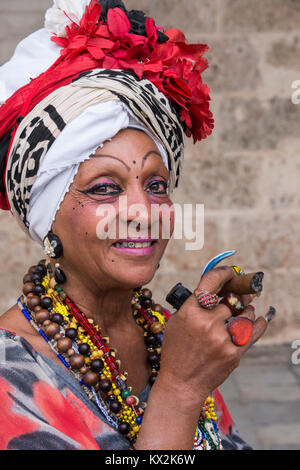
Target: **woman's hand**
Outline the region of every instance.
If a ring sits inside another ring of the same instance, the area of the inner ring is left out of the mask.
[[[254,308],[247,306],[241,315],[254,321],[254,327],[252,337],[244,347],[236,347],[232,342],[225,323],[232,315],[230,310],[227,306],[220,304],[212,310],[206,310],[200,306],[195,296],[193,294],[170,319],[167,323],[163,342],[161,358],[161,367],[159,375],[160,382],[165,381],[170,384],[174,384],[181,390],[182,395],[194,400],[198,397],[202,397],[202,401],[216,388],[222,384],[230,374],[239,364],[241,358],[245,353],[263,334],[267,327],[267,321],[262,317],[255,320]],[[231,267],[220,267],[212,270],[202,277],[197,289],[214,293],[218,293],[226,282],[230,281],[236,274]],[[244,302],[246,306],[251,300],[250,296],[244,296]]]
[[[267,321],[262,317],[255,320],[254,310],[251,306],[246,307],[242,314],[255,322],[252,337],[244,347],[236,347],[232,342],[225,323],[232,316],[230,309],[221,303],[214,310],[207,310],[202,308],[193,294],[172,317],[168,320],[163,340],[160,371],[151,391],[139,436],[135,444],[136,449],[192,449],[196,427],[201,409],[207,396],[216,388],[223,383],[230,374],[238,365],[242,356],[263,334],[267,327]],[[224,284],[237,275],[231,267],[220,267],[212,270],[201,278],[198,289],[218,294]],[[249,304],[251,296],[244,296],[243,300],[245,305]]]

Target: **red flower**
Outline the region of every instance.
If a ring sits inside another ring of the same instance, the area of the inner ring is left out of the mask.
[[[112,37],[120,38],[125,37],[129,34],[131,27],[130,21],[124,11],[119,8],[109,9],[107,15],[107,25]]]
[[[181,120],[184,124],[187,136],[193,136],[195,142],[202,139],[211,134],[214,124],[212,114],[209,110],[209,102],[210,100],[208,87],[202,83],[201,73],[206,69],[208,65],[207,61],[203,56],[207,49],[207,45],[202,45],[186,44],[184,35],[181,31],[175,29],[164,32],[169,36],[169,42],[158,45],[154,51],[150,60],[147,64],[145,76],[156,85],[158,89],[164,93],[173,103],[177,109]],[[158,71],[158,63],[162,69]]]
[[[149,46],[150,44],[151,49],[154,49],[157,43],[158,36],[157,29],[155,25],[154,20],[151,18],[146,18],[146,22],[145,25],[146,29],[146,33],[148,37],[149,41]]]
[[[175,76],[168,76],[165,81],[164,87],[167,93],[172,99],[174,101],[185,110],[189,110],[189,103],[191,102],[192,94],[187,82],[180,78]]]
[[[79,25],[73,24],[66,29],[67,35],[66,40],[55,36],[51,39],[63,47],[62,55],[71,59],[75,56],[87,54],[98,62],[98,68],[130,70],[134,72],[140,79],[144,77],[153,83],[171,102],[175,107],[184,126],[186,134],[193,137],[195,142],[204,138],[211,133],[214,123],[209,107],[209,88],[202,83],[201,74],[208,66],[207,60],[203,56],[208,49],[206,44],[187,44],[184,34],[179,29],[171,29],[163,32],[170,39],[165,43],[158,42],[158,30],[152,18],[146,18],[145,28],[146,36],[131,33],[131,23],[125,12],[120,8],[110,8],[107,13],[107,25],[100,19],[102,8],[97,0],[92,0],[81,20]]]
[[[99,38],[95,37],[97,38],[93,38],[89,39],[86,46],[88,51],[93,57],[94,58],[99,60],[103,58],[108,51],[111,51],[115,44],[114,42],[108,39],[99,37]]]

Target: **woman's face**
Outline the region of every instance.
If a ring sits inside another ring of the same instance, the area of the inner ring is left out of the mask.
[[[105,143],[90,159],[82,163],[71,187],[59,209],[51,230],[60,237],[64,248],[62,266],[68,274],[70,270],[86,282],[109,288],[131,288],[144,285],[151,281],[169,240],[166,235],[172,235],[174,227],[174,215],[172,203],[168,195],[167,187],[169,179],[169,173],[153,140],[141,131],[128,129],[122,131],[110,141]],[[131,243],[137,239],[144,242],[136,246]]]

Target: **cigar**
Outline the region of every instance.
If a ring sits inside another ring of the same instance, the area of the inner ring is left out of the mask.
[[[256,294],[260,294],[263,289],[262,281],[264,276],[264,272],[258,272],[254,273],[242,274],[233,277],[233,279],[225,284],[222,289],[218,294],[219,297],[224,297],[227,293],[233,292],[239,295]]]

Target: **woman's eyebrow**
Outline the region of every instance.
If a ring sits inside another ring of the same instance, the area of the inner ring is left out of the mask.
[[[158,152],[154,150],[149,151],[143,158],[142,167],[143,168],[145,163],[147,159],[151,154],[155,154],[161,158],[162,158],[161,154]]]
[[[99,158],[100,157],[104,157],[113,159],[117,160],[123,164],[129,172],[131,169],[125,162],[120,159],[116,157],[111,155],[101,154],[102,155],[96,154],[92,154],[91,157],[95,157]]]
[[[113,159],[117,160],[123,164],[129,172],[132,169],[122,160],[117,157],[111,155],[105,154],[92,154],[91,157],[95,157],[99,158],[100,157],[104,157]],[[154,154],[162,158],[160,153],[154,150],[152,150],[148,152],[147,153],[143,158],[142,165],[142,169],[148,157],[152,154]]]

